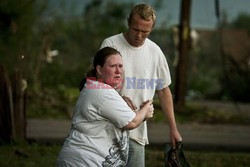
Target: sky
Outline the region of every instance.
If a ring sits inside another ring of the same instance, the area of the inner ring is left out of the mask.
[[[215,13],[215,0],[192,0],[191,15],[191,22],[190,24],[192,28],[207,29],[212,29],[216,27],[217,21]],[[157,13],[157,21],[156,26],[165,25],[163,24],[171,25],[175,25],[179,23],[180,7],[181,0],[162,0],[162,4],[160,8],[155,8]],[[241,13],[246,13],[250,15],[250,0],[219,0],[220,7],[220,11],[226,12],[229,21],[231,21],[237,17]],[[52,0],[52,6],[58,10],[58,4],[63,1],[69,5],[66,6],[70,6],[77,5],[74,7],[74,11],[76,14],[81,12],[85,4],[92,0]],[[117,2],[120,1],[124,2],[143,3],[148,3],[155,7],[155,2],[158,0],[112,0]]]
[[[191,15],[191,26],[195,28],[215,28],[213,27],[217,25],[217,20],[215,12],[215,1],[213,0],[193,0],[192,2]],[[232,21],[234,19],[241,13],[246,13],[250,15],[250,8],[249,10],[250,5],[250,1],[248,0],[219,0],[220,12],[226,12],[228,19],[228,21]],[[170,11],[166,14],[169,16],[173,16],[173,20],[171,20],[175,23],[178,23],[179,19],[178,20],[179,14],[178,12],[176,13],[171,10],[171,6],[172,6],[176,5],[177,1],[181,1],[179,0],[167,0],[164,2],[168,3],[166,11]]]
[[[198,28],[211,29],[215,27],[217,23],[217,20],[215,12],[215,0],[192,0],[191,13],[191,27],[196,28]],[[234,19],[241,13],[246,13],[250,15],[250,0],[219,0],[220,12],[226,12],[228,19],[228,21],[232,21]],[[180,10],[180,6],[181,0],[163,0],[163,6],[158,12],[157,10],[159,22],[166,22],[171,25],[178,24],[179,22]],[[151,3],[154,1],[152,0],[145,1],[141,0],[136,0],[139,2],[147,2]]]

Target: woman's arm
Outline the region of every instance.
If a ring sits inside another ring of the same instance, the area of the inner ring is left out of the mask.
[[[149,118],[153,117],[153,112],[154,110],[152,102],[153,102],[152,100],[150,101],[145,104],[144,103],[140,110],[136,112],[136,116],[135,117],[132,121],[122,128],[122,129],[126,130],[130,130],[134,129],[140,125],[140,123],[141,123],[145,120],[149,119]]]

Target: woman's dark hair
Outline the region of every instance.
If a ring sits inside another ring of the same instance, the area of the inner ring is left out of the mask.
[[[97,71],[96,70],[97,65],[100,65],[102,68],[105,63],[108,57],[112,55],[117,54],[121,55],[120,52],[115,49],[111,47],[105,47],[97,51],[94,57],[92,65],[92,69],[85,74],[84,78],[80,81],[79,88],[80,92],[82,90],[86,82],[88,77],[92,77],[94,78],[98,77],[96,75]]]

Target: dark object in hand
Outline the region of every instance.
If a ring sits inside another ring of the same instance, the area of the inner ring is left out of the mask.
[[[190,167],[190,166],[185,157],[183,149],[183,145],[182,142],[177,142],[176,144],[176,148],[173,148],[170,143],[167,143],[165,146],[164,155],[165,167]]]

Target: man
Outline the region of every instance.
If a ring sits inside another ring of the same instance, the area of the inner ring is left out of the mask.
[[[103,41],[101,48],[108,46],[113,47],[120,51],[123,58],[125,74],[124,77],[125,85],[121,88],[120,93],[133,100],[133,101],[138,109],[141,103],[148,100],[153,99],[155,92],[156,91],[161,104],[162,110],[167,118],[170,130],[170,140],[173,146],[178,142],[182,140],[182,138],[177,129],[174,114],[172,95],[168,86],[170,85],[171,81],[168,65],[165,57],[159,46],[149,39],[147,38],[150,34],[154,26],[156,19],[156,15],[154,10],[149,4],[138,4],[132,9],[127,21],[128,21],[128,30],[127,32],[115,35],[108,38]],[[131,131],[130,132],[129,158],[127,167],[141,167],[145,166],[145,150],[144,146],[148,143],[147,128],[146,121],[137,128]]]

